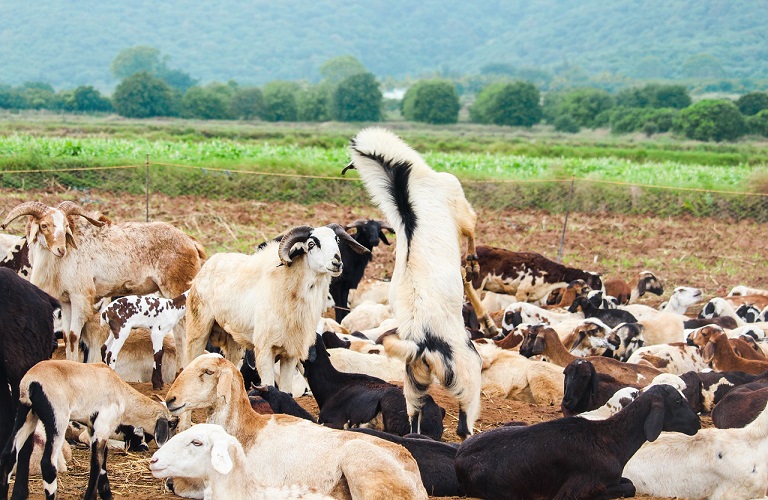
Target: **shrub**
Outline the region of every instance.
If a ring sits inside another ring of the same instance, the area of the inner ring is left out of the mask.
[[[231,93],[223,92],[219,89],[196,87],[190,87],[183,96],[181,102],[181,115],[186,118],[207,119],[228,119],[231,117],[230,113]]]
[[[266,84],[263,90],[264,107],[262,117],[264,120],[273,122],[282,121],[297,121],[297,108],[296,95],[300,89],[297,83],[293,82],[279,81],[274,81]]]
[[[509,83],[499,82],[488,86],[479,93],[477,99],[469,109],[471,121],[481,123],[492,123],[497,125],[520,126],[530,127],[542,120],[542,110],[539,91],[531,82],[518,81]]]
[[[66,99],[66,108],[68,111],[89,112],[108,112],[113,110],[111,101],[107,98],[102,96],[100,92],[91,86],[79,86]]]
[[[745,121],[735,104],[730,101],[724,100],[704,99],[681,111],[676,128],[688,138],[705,141],[713,140],[719,142],[724,140],[733,141],[745,133]]]
[[[749,132],[750,133],[763,136],[764,137],[768,137],[768,109],[764,109],[753,116],[751,116],[746,119]]]
[[[381,120],[381,110],[383,97],[373,73],[359,73],[348,77],[341,81],[332,94],[331,105],[331,114],[332,118],[339,121],[352,122],[369,121],[376,122]]]
[[[440,80],[421,81],[410,87],[402,100],[402,115],[406,120],[433,124],[448,124],[457,122],[460,108],[459,97],[455,87],[451,82]]]
[[[297,117],[299,121],[322,122],[330,120],[330,88],[325,85],[315,85],[300,93],[297,98]]]
[[[739,97],[735,103],[741,113],[746,116],[754,116],[763,110],[768,109],[768,93],[756,91],[754,92],[750,92]]]
[[[554,119],[553,123],[555,130],[568,133],[578,133],[580,130],[580,126],[573,118],[568,115],[561,115]]]
[[[257,87],[246,87],[237,89],[232,97],[229,113],[233,118],[251,120],[256,118],[262,115],[264,111],[264,98],[261,90]]]
[[[159,116],[172,116],[177,115],[178,103],[174,94],[166,83],[146,72],[138,72],[124,79],[116,88],[113,94],[112,102],[117,113],[123,116],[133,118],[143,118]]]
[[[610,109],[614,106],[614,101],[610,94],[603,90],[591,88],[582,88],[564,94],[558,106],[559,114],[566,114],[572,117],[580,126],[592,128],[607,125],[607,120],[608,116],[603,112]]]
[[[632,108],[669,108],[682,109],[691,105],[691,99],[686,87],[682,85],[672,85],[648,84],[642,87],[624,89],[618,92],[616,96],[616,102],[617,106]]]

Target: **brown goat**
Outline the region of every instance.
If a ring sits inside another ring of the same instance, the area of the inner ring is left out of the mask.
[[[704,360],[712,366],[713,370],[721,372],[726,371],[739,371],[750,374],[759,374],[768,370],[768,360],[758,360],[746,359],[737,355],[723,329],[715,325],[708,325],[689,333],[688,344],[699,346],[702,350]]]

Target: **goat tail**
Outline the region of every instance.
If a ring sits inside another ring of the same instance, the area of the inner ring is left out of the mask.
[[[410,243],[417,224],[417,216],[412,197],[412,176],[420,171],[431,170],[419,154],[391,131],[376,127],[370,127],[359,132],[350,144],[351,164],[359,173],[372,199],[386,215],[399,237],[406,237]]]
[[[381,338],[381,342],[388,356],[402,360],[407,364],[412,363],[418,355],[419,348],[417,344],[410,340],[404,340],[395,335],[388,335]]]

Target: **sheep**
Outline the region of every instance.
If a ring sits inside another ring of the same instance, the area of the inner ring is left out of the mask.
[[[156,367],[153,357],[153,344],[149,330],[142,328],[132,330],[131,335],[122,348],[120,358],[114,367],[115,372],[126,382],[135,383],[152,382],[156,371]],[[160,375],[163,380],[172,381],[176,374],[178,367],[177,351],[172,335],[168,334],[163,339],[161,367]]]
[[[366,425],[380,419],[384,431],[402,436],[410,432],[410,427],[403,390],[383,380],[363,374],[338,372],[333,366],[320,335],[310,351],[309,357],[303,361],[304,373],[320,411],[318,419],[319,423],[337,429]],[[441,438],[443,430],[443,419],[445,411],[435,403],[429,395],[425,395],[422,408],[421,433],[437,440]]]
[[[559,308],[566,308],[570,306],[577,296],[584,295],[592,292],[592,290],[583,279],[572,280],[565,288],[559,288],[554,290],[548,295],[546,305],[542,307],[546,309]]]
[[[566,366],[577,358],[567,351],[554,330],[544,325],[534,325],[520,347],[520,353],[527,357],[541,354],[550,362],[562,367]],[[587,359],[593,363],[598,372],[611,376],[624,385],[634,385],[643,386],[648,384],[660,371],[649,366],[637,365],[621,362],[612,358],[598,356],[580,359]]]
[[[564,416],[571,416],[598,408],[603,405],[618,391],[628,386],[639,390],[641,386],[634,384],[627,385],[606,374],[598,374],[592,362],[586,359],[575,359],[564,368],[563,397],[561,403],[561,410]]]
[[[502,311],[508,306],[516,301],[514,296],[487,291],[483,295],[481,302],[484,308],[489,312]]]
[[[645,342],[643,335],[643,326],[638,323],[623,323],[616,326],[607,337],[607,342],[612,345],[613,357],[621,361],[626,361],[640,348],[644,346]]]
[[[31,272],[31,264],[29,260],[29,247],[25,237],[19,237],[11,235],[1,234],[5,243],[4,247],[0,252],[0,267],[9,268],[21,276],[29,281]]]
[[[768,296],[768,290],[755,288],[739,285],[732,288],[727,295],[727,297],[741,296],[750,295],[761,295]]]
[[[506,336],[510,332],[516,327],[524,323],[545,323],[553,327],[563,324],[559,331],[569,332],[584,319],[584,315],[580,313],[561,312],[545,309],[530,303],[522,302],[517,302],[509,305],[504,311],[502,322],[502,335]]]
[[[564,346],[575,356],[583,357],[588,356],[611,356],[614,346],[606,340],[612,332],[610,328],[597,318],[586,318],[581,324],[577,325],[569,335],[562,339]]]
[[[663,286],[659,279],[650,271],[642,271],[627,284],[624,280],[617,278],[604,281],[605,294],[615,297],[621,305],[635,302],[641,296],[648,292],[658,295],[663,295]]]
[[[623,474],[635,484],[638,494],[664,497],[724,499],[763,498],[768,482],[768,469],[765,458],[768,453],[768,412],[763,411],[755,421],[743,428],[733,429],[702,428],[695,436],[690,437],[672,433],[664,433],[654,442],[645,444],[636,452],[625,466]]]
[[[28,494],[28,479],[32,434],[39,421],[44,425],[46,442],[41,464],[43,483],[47,498],[55,498],[57,489],[57,466],[56,459],[62,448],[68,421],[74,420],[90,426],[93,430],[91,441],[91,470],[85,498],[95,498],[97,491],[100,498],[112,498],[106,471],[107,452],[106,448],[107,440],[116,429],[130,435],[136,427],[152,433],[159,446],[169,438],[174,425],[169,412],[164,404],[143,395],[123,381],[112,369],[102,364],[83,364],[77,361],[59,360],[47,360],[40,362],[30,369],[21,381],[20,392],[20,405],[16,415],[12,438],[6,444],[0,468],[0,496],[7,494],[9,471],[18,460],[13,498],[26,498]]]
[[[504,398],[536,404],[553,405],[560,401],[563,396],[563,375],[561,369],[551,363],[529,360],[518,353],[501,349],[492,345],[476,343],[476,348],[483,358],[482,381],[482,391],[498,395]]]
[[[190,360],[203,353],[206,343],[217,325],[227,333],[226,357],[236,363],[241,359],[245,349],[254,349],[256,368],[264,385],[275,385],[274,358],[280,354],[280,379],[277,387],[286,392],[292,392],[292,378],[299,359],[306,358],[309,348],[315,341],[315,328],[320,318],[331,279],[342,272],[343,265],[340,258],[339,239],[343,240],[355,251],[363,253],[369,252],[336,223],[321,227],[298,226],[291,229],[278,242],[270,241],[254,254],[218,253],[207,260],[191,284],[187,301],[185,359]]]
[[[458,449],[455,464],[458,479],[467,496],[490,499],[511,498],[610,498],[634,495],[635,489],[630,481],[621,476],[626,463],[645,441],[655,441],[663,430],[693,435],[700,429],[700,421],[677,390],[667,385],[659,385],[651,388],[614,416],[602,421],[593,421],[577,417],[567,417],[524,427],[504,426],[484,432],[465,441]]]
[[[691,371],[680,375],[688,387],[686,394],[686,398],[691,402],[698,398],[699,406],[699,411],[703,413],[709,413],[732,389],[741,385],[763,380],[763,375],[752,375],[742,372],[737,371],[721,372],[701,372]]]
[[[272,413],[278,413],[291,415],[311,421],[316,423],[316,419],[296,402],[292,395],[284,392],[272,386],[259,385],[254,387],[247,393],[253,407],[253,399],[257,397],[265,401],[268,405]]]
[[[746,323],[754,323],[760,321],[760,317],[761,311],[760,309],[751,304],[743,304],[737,308],[735,312],[738,317],[742,319]]]
[[[173,415],[196,409],[207,409],[209,423],[219,424],[242,444],[247,457],[248,473],[260,478],[265,486],[284,487],[286,478],[298,484],[338,498],[404,498],[423,499],[427,497],[420,478],[417,464],[406,450],[399,446],[370,436],[332,429],[287,415],[260,415],[252,410],[246,393],[241,375],[233,364],[217,354],[204,354],[194,359],[183,369],[166,394],[166,404]],[[174,477],[173,488],[178,495],[199,497],[203,487]]]
[[[759,374],[768,370],[768,360],[754,360],[742,358],[736,355],[723,329],[715,325],[709,325],[690,332],[688,339],[688,344],[697,346],[702,349],[703,358],[716,371],[739,371],[751,374]]]
[[[759,414],[764,410],[768,401],[768,386],[763,380],[741,385],[732,389],[712,408],[711,415],[714,426],[723,429],[744,427],[756,419]]]
[[[153,368],[152,379],[153,389],[160,390],[163,385],[162,369],[163,349],[163,342],[166,334],[171,333],[173,329],[185,314],[188,290],[180,295],[171,299],[152,296],[138,296],[134,295],[121,297],[108,304],[100,316],[101,325],[109,325],[110,333],[105,345],[104,362],[114,370],[121,349],[128,338],[132,329],[137,328],[146,328],[150,330],[153,352]]]
[[[601,309],[617,309],[618,305],[618,300],[614,297],[606,294],[600,290],[588,292],[585,296],[587,300],[596,308]]]
[[[434,377],[459,401],[458,435],[463,438],[471,434],[480,412],[481,360],[465,332],[461,313],[464,293],[464,277],[469,282],[479,271],[475,242],[476,214],[466,199],[458,179],[449,173],[433,171],[417,152],[390,131],[379,128],[367,128],[358,133],[350,144],[351,162],[347,167],[357,169],[371,198],[386,215],[398,238],[390,298],[390,303],[398,323],[398,336],[391,335],[384,337],[383,344],[389,353],[407,361],[404,391],[413,432],[419,433],[421,401]],[[462,276],[460,247],[463,236],[467,239],[466,276]]]
[[[59,302],[37,287],[25,280],[10,269],[0,268],[0,446],[4,445],[9,439],[15,413],[18,407],[20,384],[27,371],[40,361],[50,359],[52,352],[51,346],[56,344],[53,323],[53,310],[59,307]]]
[[[515,252],[504,249],[478,245],[476,249],[480,268],[479,275],[472,280],[473,288],[514,295],[520,302],[534,302],[542,300],[554,289],[565,287],[574,280],[581,279],[593,290],[602,290],[602,283],[599,276],[595,273],[565,266],[555,262],[537,253],[529,252]]]
[[[704,359],[699,349],[681,342],[666,344],[661,344],[650,346],[645,346],[638,349],[626,360],[629,363],[641,364],[646,363],[664,372],[680,375],[689,371],[700,371],[708,369],[709,365]]]
[[[656,385],[664,384],[672,386],[685,396],[684,392],[687,387],[684,381],[676,375],[664,373],[657,376],[649,385],[642,389],[638,389],[631,387],[625,387],[617,391],[607,400],[605,404],[596,409],[578,414],[579,417],[594,420],[603,420],[615,414],[637,398],[641,393]],[[696,412],[696,408],[691,408]]]
[[[392,318],[392,312],[389,305],[379,304],[371,301],[367,301],[360,304],[350,311],[341,321],[340,326],[349,332],[358,331],[362,331],[374,328],[380,325],[385,320]]]
[[[332,278],[330,286],[330,293],[336,305],[335,310],[335,320],[341,323],[349,312],[349,307],[348,299],[350,290],[357,288],[363,276],[366,267],[372,259],[372,252],[374,247],[378,246],[380,241],[387,245],[390,244],[385,235],[385,230],[394,235],[394,229],[385,222],[371,219],[358,219],[345,226],[346,231],[356,230],[352,238],[370,251],[362,254],[352,251],[344,246],[340,247],[341,256],[344,272],[339,276]]]
[[[205,254],[202,245],[195,239],[169,224],[161,222],[135,222],[113,223],[105,217],[89,213],[73,202],[65,201],[53,208],[39,202],[25,202],[12,209],[0,227],[4,228],[12,221],[25,215],[29,216],[26,233],[30,259],[33,264],[30,281],[62,302],[62,315],[67,360],[78,359],[79,342],[83,326],[93,314],[93,304],[101,297],[131,294],[144,294],[158,291],[165,297],[176,297],[189,287],[190,282],[198,271]],[[176,345],[183,345],[183,332],[178,327],[175,332]],[[77,224],[76,216],[84,218],[90,225]]]
[[[277,488],[263,486],[256,475],[248,474],[247,458],[243,447],[235,437],[228,434],[221,425],[201,423],[179,433],[171,438],[165,446],[155,452],[149,462],[149,468],[155,478],[183,477],[203,480],[205,485],[204,497],[208,499],[243,498],[263,500],[282,499],[294,499],[331,500],[331,497],[317,493],[307,488],[292,486]]]
[[[658,309],[642,304],[631,303],[627,305],[620,306],[620,309],[625,310],[633,314],[639,321],[647,318],[654,317],[661,312],[672,313],[683,315],[689,307],[701,301],[703,294],[701,290],[697,288],[681,286],[676,288],[670,296],[669,300]]]
[[[733,304],[724,298],[718,297],[714,297],[704,306],[698,317],[702,319],[720,317],[729,317],[734,319],[736,323],[736,327],[746,326],[745,321],[739,317]]]
[[[348,299],[350,308],[353,309],[363,302],[369,300],[378,303],[385,304],[389,304],[390,281],[374,278],[368,278],[361,281],[357,288],[351,290]]]
[[[632,323],[638,321],[630,312],[620,309],[599,309],[585,297],[581,296],[576,298],[568,309],[570,313],[582,312],[586,318],[597,318],[607,325],[612,328],[616,327],[619,323]]]

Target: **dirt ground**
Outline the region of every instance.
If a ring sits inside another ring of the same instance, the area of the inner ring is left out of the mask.
[[[564,262],[569,265],[603,273],[604,277],[620,277],[628,280],[641,270],[650,269],[665,282],[664,296],[646,298],[643,302],[656,306],[666,298],[677,285],[701,287],[707,299],[715,295],[722,295],[733,286],[740,284],[768,289],[768,263],[765,258],[768,242],[764,236],[766,225],[748,221],[736,222],[716,219],[632,217],[603,214],[571,214],[565,237]],[[344,224],[359,218],[382,218],[376,209],[364,206],[352,207],[329,203],[308,206],[291,203],[271,203],[237,200],[215,201],[188,197],[170,198],[153,195],[150,204],[150,219],[169,221],[198,238],[206,247],[209,255],[219,251],[249,251],[266,238],[272,237],[292,226],[302,224],[318,225],[336,222]],[[478,210],[477,242],[522,251],[535,251],[553,259],[557,259],[564,216],[532,211],[496,211]],[[85,199],[82,194],[53,188],[47,192],[30,193],[0,192],[0,206],[5,212],[21,201],[36,200],[52,205],[66,199],[82,203],[89,209],[101,211],[116,221],[144,219],[145,198],[91,191]],[[162,482],[151,477],[147,465],[151,453],[137,454],[112,451],[109,456],[108,469],[114,496],[126,498],[173,498],[164,490]],[[560,417],[559,408],[533,405],[482,395],[482,415],[476,426],[480,432],[513,420],[534,423]],[[82,497],[88,476],[88,451],[77,449],[66,473],[59,475],[59,491],[62,498]],[[432,392],[437,402],[446,409],[444,441],[459,442],[455,432],[458,413],[455,401],[437,389]],[[393,247],[377,248],[367,277],[384,279],[389,277],[394,263]],[[43,498],[41,479],[33,478],[31,486],[34,498]],[[311,396],[304,396],[298,402],[317,415],[316,406]],[[16,222],[7,231],[21,235],[24,223]],[[145,394],[153,394],[150,384],[135,384]]]

